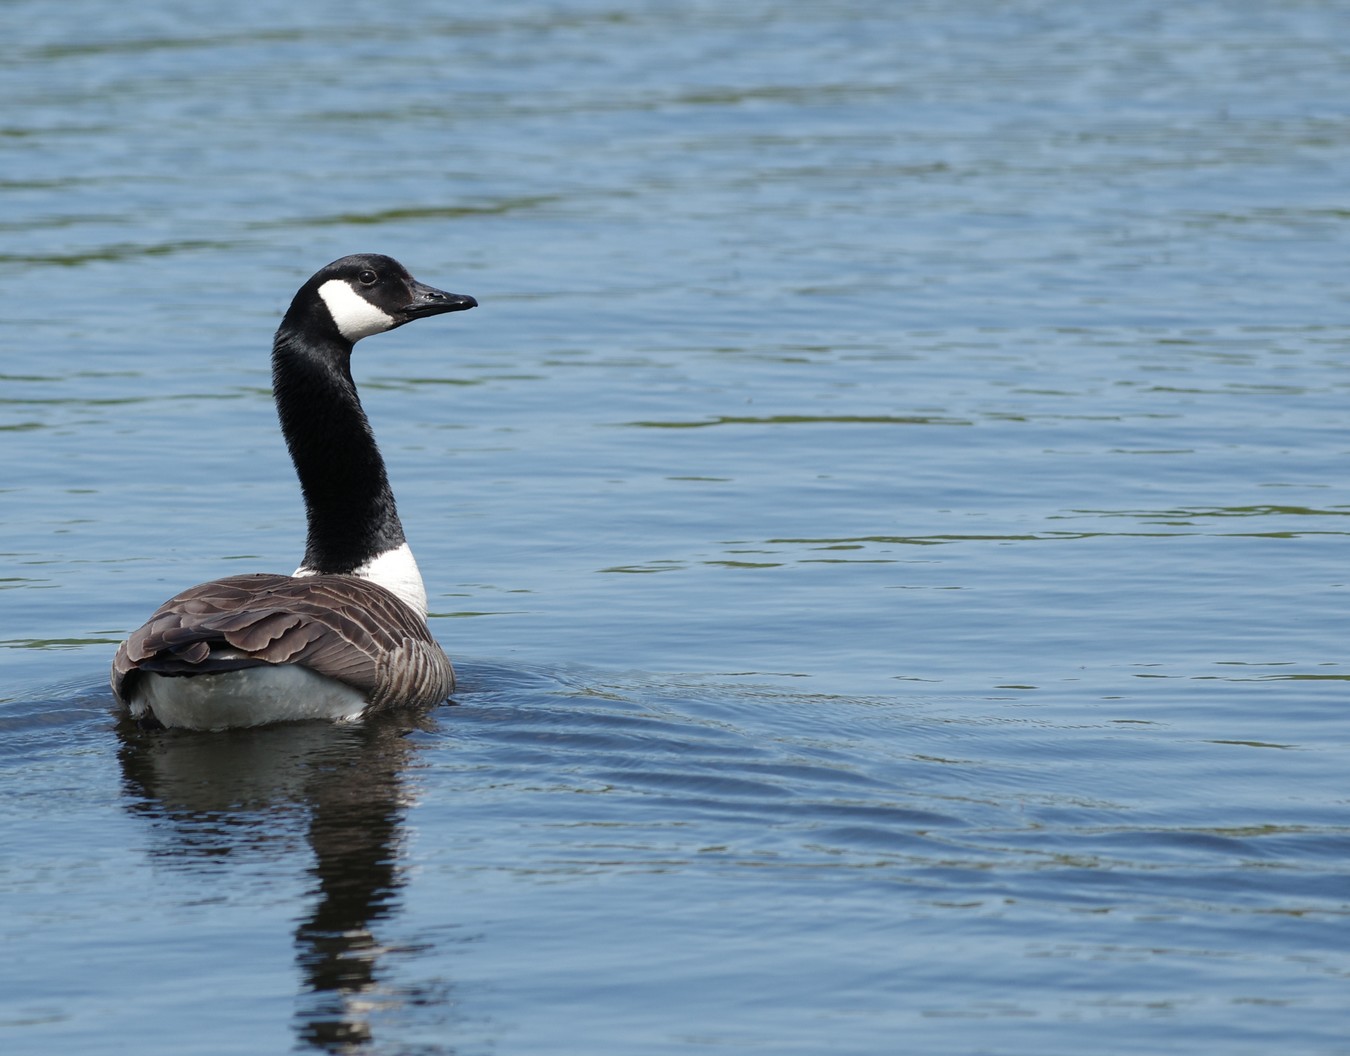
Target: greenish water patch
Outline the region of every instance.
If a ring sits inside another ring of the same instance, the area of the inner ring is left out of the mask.
[[[249,225],[252,229],[265,230],[289,228],[318,228],[334,226],[349,227],[385,225],[410,221],[449,220],[501,215],[526,210],[533,210],[560,200],[558,195],[533,195],[467,204],[393,207],[362,213],[348,212],[283,220],[257,222]]]
[[[91,646],[118,645],[122,641],[122,637],[68,637],[66,638],[25,638],[0,640],[0,645],[8,648],[30,650],[75,650]]]
[[[803,424],[888,425],[952,425],[965,426],[974,424],[967,420],[944,417],[921,415],[794,415],[787,414],[767,416],[720,416],[704,420],[676,421],[642,420],[622,423],[628,427],[663,429],[689,429],[728,425],[799,425]]]
[[[185,240],[150,244],[129,242],[115,243],[82,250],[62,253],[0,253],[0,265],[42,265],[66,268],[73,268],[95,263],[120,262],[146,258],[164,257],[211,250],[227,250],[238,243],[234,241],[208,240]]]

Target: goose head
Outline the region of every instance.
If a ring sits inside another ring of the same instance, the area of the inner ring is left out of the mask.
[[[282,325],[304,332],[333,332],[347,343],[353,344],[365,337],[391,330],[419,318],[473,308],[478,304],[474,297],[445,292],[418,281],[395,259],[379,254],[354,254],[338,259],[318,271],[297,293]]]

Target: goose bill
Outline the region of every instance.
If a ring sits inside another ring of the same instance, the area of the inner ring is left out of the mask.
[[[472,296],[450,293],[419,283],[412,288],[413,299],[402,309],[404,315],[411,319],[470,309],[476,307],[478,302]]]

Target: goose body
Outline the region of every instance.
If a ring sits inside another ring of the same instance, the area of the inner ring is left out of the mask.
[[[449,660],[428,629],[425,586],[403,532],[383,463],[351,376],[350,358],[354,342],[422,317],[475,307],[474,298],[439,291],[415,280],[396,260],[376,254],[344,256],[319,271],[298,291],[277,332],[273,346],[273,388],[280,422],[304,495],[308,526],[306,552],[296,573],[237,575],[194,586],[169,599],[117,649],[110,680],[116,699],[132,718],[171,727],[221,729],[300,719],[354,720],[376,709],[437,704],[452,692],[455,677]]]

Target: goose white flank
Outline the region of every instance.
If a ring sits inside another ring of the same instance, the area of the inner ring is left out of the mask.
[[[303,491],[308,527],[305,556],[295,573],[235,575],[190,587],[165,602],[118,649],[110,672],[114,696],[130,717],[148,725],[213,731],[300,719],[354,720],[379,709],[436,705],[455,687],[452,664],[427,627],[427,592],[403,531],[381,456],[352,378],[350,360],[355,342],[421,318],[476,307],[475,298],[444,292],[415,280],[401,264],[386,255],[360,254],[341,258],[321,269],[298,290],[275,335],[272,358],[274,396],[281,427]]]

